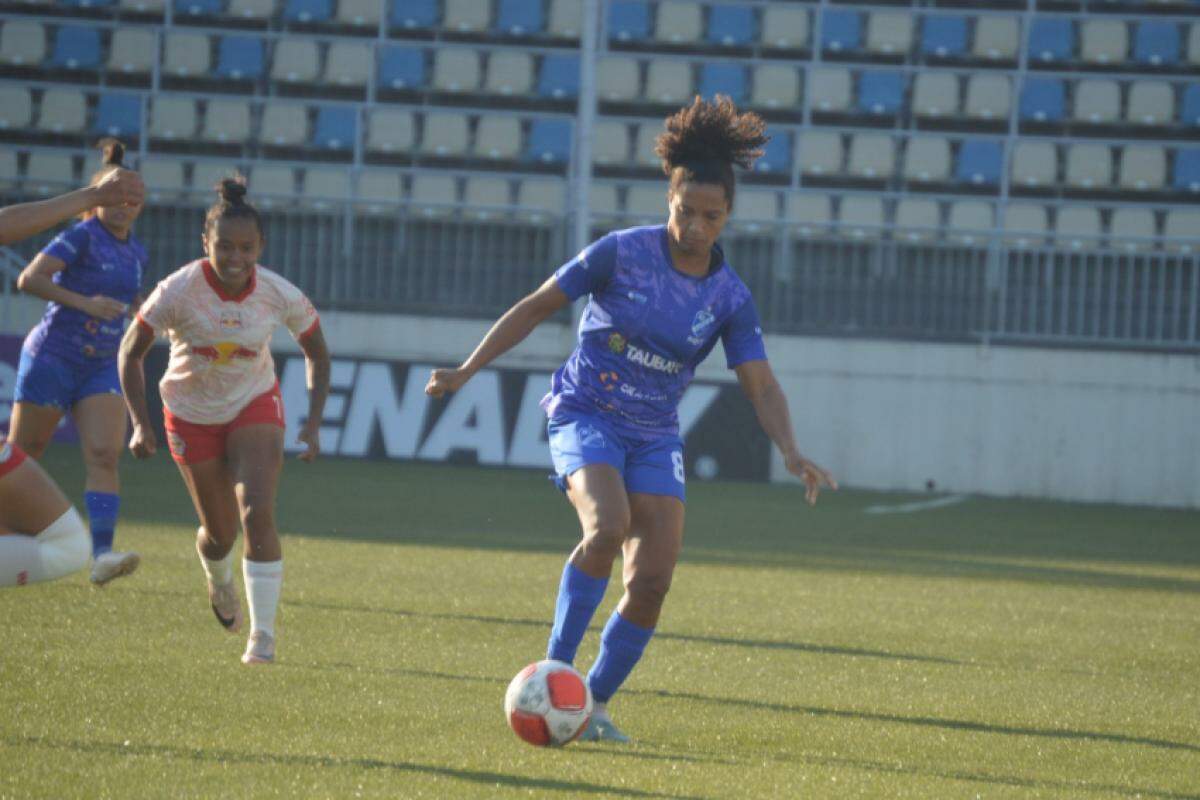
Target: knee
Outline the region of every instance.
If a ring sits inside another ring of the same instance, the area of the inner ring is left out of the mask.
[[[630,516],[616,514],[599,518],[585,533],[583,545],[587,550],[595,552],[615,555],[620,551],[623,544],[628,535],[630,527]]]
[[[90,536],[82,519],[73,506],[68,511],[43,531],[37,535],[44,576],[47,580],[61,577],[84,568],[91,553]]]
[[[654,571],[636,570],[624,580],[626,591],[631,600],[641,605],[653,607],[661,607],[664,602],[672,582],[672,573],[668,571]]]
[[[120,448],[106,443],[102,445],[87,445],[84,450],[84,457],[86,465],[90,468],[108,472],[116,472],[120,454]]]

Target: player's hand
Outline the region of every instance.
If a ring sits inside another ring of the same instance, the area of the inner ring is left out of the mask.
[[[456,392],[466,383],[470,376],[461,369],[434,369],[425,388],[425,394],[438,399],[448,392]]]
[[[298,455],[298,459],[307,462],[311,462],[315,460],[319,454],[320,450],[320,429],[319,424],[305,424],[301,430],[297,437],[297,442],[306,446],[306,450]]]
[[[831,474],[813,462],[803,457],[797,452],[785,456],[785,465],[790,473],[800,478],[806,486],[805,499],[809,505],[815,505],[821,487],[827,487],[833,490],[837,490],[837,483]]]
[[[128,306],[115,299],[101,295],[96,295],[85,299],[82,310],[90,316],[106,321],[111,321],[127,314]]]
[[[156,436],[153,430],[148,426],[134,425],[129,447],[135,458],[144,459],[151,457],[156,453],[157,445]]]
[[[136,206],[144,203],[145,190],[143,180],[139,174],[124,168],[119,168],[109,172],[94,188],[97,206]]]

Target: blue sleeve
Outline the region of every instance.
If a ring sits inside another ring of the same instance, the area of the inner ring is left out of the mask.
[[[54,238],[41,252],[64,262],[66,268],[70,268],[79,262],[86,255],[90,239],[88,231],[81,225],[75,225]]]
[[[760,321],[752,298],[748,298],[727,321],[721,332],[721,337],[726,356],[727,368],[732,369],[745,362],[766,359],[766,354]]]
[[[584,295],[593,293],[602,288],[611,278],[615,269],[617,250],[617,239],[612,233],[591,244],[573,259],[562,266],[554,274],[560,289],[573,301]]]

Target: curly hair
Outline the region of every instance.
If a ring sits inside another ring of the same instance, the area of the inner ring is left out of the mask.
[[[222,179],[214,188],[218,192],[220,199],[207,210],[205,221],[205,233],[209,233],[219,219],[248,218],[254,222],[260,235],[263,235],[263,224],[258,210],[245,200],[248,189],[246,179],[242,174]]]
[[[697,96],[690,106],[686,106],[665,120],[663,133],[657,137],[655,152],[661,159],[664,172],[669,176],[672,193],[684,181],[724,185],[730,206],[732,206],[735,180],[732,166],[750,169],[756,159],[763,154],[762,148],[770,138],[764,134],[765,123],[760,116],[752,112],[740,113],[729,96],[717,94],[711,103]]]

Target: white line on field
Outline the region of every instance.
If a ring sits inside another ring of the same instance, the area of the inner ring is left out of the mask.
[[[895,505],[874,505],[864,509],[865,513],[874,514],[908,513],[944,507],[960,503],[968,499],[966,495],[953,495],[930,500],[918,501]]]

